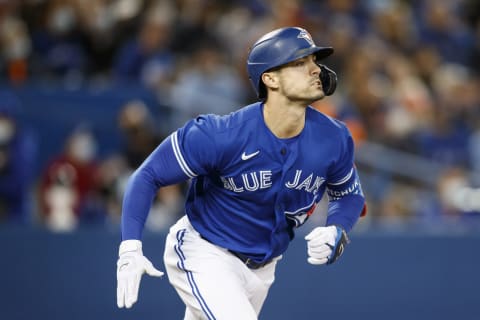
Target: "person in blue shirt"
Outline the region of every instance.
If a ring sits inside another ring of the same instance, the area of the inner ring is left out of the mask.
[[[32,195],[33,185],[35,181],[35,165],[38,160],[37,156],[38,154],[36,133],[23,123],[21,117],[22,103],[15,93],[9,90],[1,90],[0,93],[0,223],[6,223],[22,225],[27,225],[33,223],[33,202]]]
[[[184,319],[257,319],[274,278],[276,264],[293,238],[295,230],[305,223],[324,194],[329,195],[327,225],[315,227],[307,236],[308,262],[315,265],[332,264],[342,254],[348,241],[347,233],[353,228],[364,208],[365,201],[354,162],[354,144],[348,129],[344,124],[313,109],[310,104],[336,91],[337,74],[319,62],[333,53],[333,48],[316,46],[309,33],[299,27],[288,27],[271,31],[259,39],[250,49],[247,64],[248,74],[260,100],[228,115],[202,115],[188,122],[165,139],[149,156],[130,178],[123,200],[121,236],[117,266],[117,307],[131,307],[137,300],[142,273],[154,276],[163,276],[142,253],[142,231],[153,198],[158,188],[191,179],[185,206],[185,215],[171,227],[165,243],[164,261],[169,280],[186,306]]]

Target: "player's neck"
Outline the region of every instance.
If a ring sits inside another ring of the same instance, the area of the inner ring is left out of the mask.
[[[304,106],[284,104],[276,104],[267,100],[264,105],[263,113],[265,124],[275,136],[282,139],[294,137],[301,133],[305,124],[305,115],[306,109]]]

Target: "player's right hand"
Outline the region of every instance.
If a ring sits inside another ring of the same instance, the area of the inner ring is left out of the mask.
[[[132,306],[137,300],[140,283],[143,273],[146,273],[152,276],[161,277],[164,273],[156,269],[148,259],[143,254],[141,241],[137,240],[125,240],[121,242],[119,249],[119,258],[117,262],[117,304],[119,308],[131,308]]]

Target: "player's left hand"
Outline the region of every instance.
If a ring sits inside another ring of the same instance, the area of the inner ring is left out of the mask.
[[[137,240],[125,240],[120,244],[119,253],[119,258],[117,262],[117,304],[119,308],[131,308],[133,304],[137,301],[139,288],[142,275],[146,273],[152,276],[161,277],[164,273],[156,269],[148,259],[143,254],[141,241]]]
[[[307,240],[308,256],[308,263],[315,265],[330,264],[336,261],[343,253],[345,245],[349,243],[348,237],[345,231],[339,226],[330,226],[326,227],[317,227],[304,238]]]

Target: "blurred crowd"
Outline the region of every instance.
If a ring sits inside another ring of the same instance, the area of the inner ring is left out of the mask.
[[[34,221],[56,231],[73,231],[79,224],[100,223],[118,224],[123,189],[130,174],[168,133],[199,113],[227,113],[256,100],[246,74],[245,61],[249,46],[261,35],[275,28],[286,26],[301,26],[309,30],[317,44],[333,46],[336,53],[324,62],[337,72],[340,84],[335,95],[316,103],[314,107],[345,122],[349,126],[357,145],[357,165],[361,173],[370,213],[364,220],[364,226],[379,226],[393,230],[425,226],[461,230],[480,230],[480,141],[480,2],[475,0],[231,0],[34,0],[10,1],[0,0],[0,70],[2,82],[16,88],[37,80],[79,87],[86,83],[97,86],[139,84],[155,94],[168,121],[160,129],[143,101],[133,100],[118,108],[118,129],[124,137],[123,149],[105,158],[97,157],[95,138],[89,127],[79,126],[66,138],[62,154],[51,155],[51,161],[39,175],[28,171],[37,151],[35,143],[15,121],[14,106],[22,103],[12,95],[0,95],[0,220]],[[181,213],[185,186],[178,185],[160,190],[147,223],[153,229],[163,229]]]

